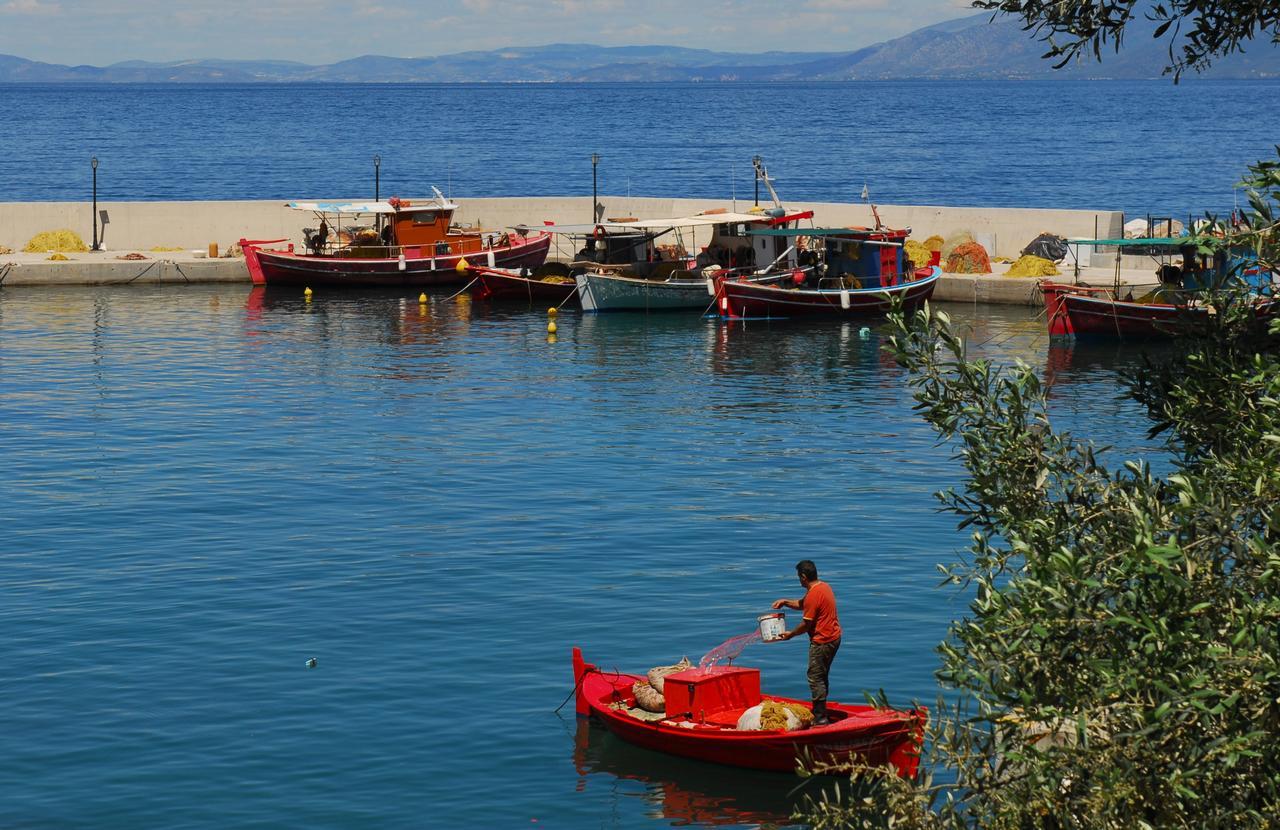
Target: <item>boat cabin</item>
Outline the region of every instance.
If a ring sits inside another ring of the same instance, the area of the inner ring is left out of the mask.
[[[749,234],[759,239],[790,240],[802,266],[816,266],[815,276],[806,281],[809,288],[882,288],[896,286],[911,269],[903,247],[911,229],[855,228],[775,228],[752,230]]]

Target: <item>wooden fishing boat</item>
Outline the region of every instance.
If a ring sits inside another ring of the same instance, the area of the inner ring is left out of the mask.
[[[462,283],[465,275],[457,269],[461,260],[491,267],[532,268],[544,263],[551,244],[551,235],[522,228],[514,232],[455,230],[451,220],[458,206],[436,190],[432,199],[359,202],[290,202],[287,207],[314,213],[320,220],[319,229],[304,229],[305,250],[297,251],[292,243],[281,249],[245,239],[240,240],[253,284],[268,285],[359,287],[421,287]]]
[[[777,228],[751,231],[754,236],[790,238],[802,237],[808,259],[816,263],[812,275],[797,273],[794,280],[775,285],[759,285],[747,281],[725,280],[719,284],[716,299],[718,311],[725,319],[760,318],[770,319],[809,316],[861,316],[884,313],[891,308],[894,298],[900,298],[906,310],[912,310],[929,300],[942,271],[936,265],[912,270],[902,247],[911,230],[879,228],[813,228],[799,229]]]
[[[694,668],[665,677],[666,712],[651,717],[638,708],[632,688],[645,676],[605,671],[584,661],[580,648],[572,649],[577,715],[595,718],[622,739],[645,748],[708,762],[763,770],[794,771],[801,756],[830,764],[892,765],[901,776],[914,777],[919,763],[919,746],[927,716],[926,710],[897,711],[827,701],[831,723],[798,731],[770,730],[739,730],[736,723],[744,711],[765,699],[803,705],[807,702],[760,694],[760,670],[746,667],[713,667],[705,672]]]
[[[1280,316],[1280,302],[1275,297],[1272,275],[1261,270],[1249,251],[1220,252],[1215,258],[1200,255],[1194,240],[1185,236],[1135,239],[1068,240],[1068,246],[1113,247],[1117,252],[1117,274],[1113,286],[1092,286],[1048,280],[1040,282],[1050,335],[1062,337],[1087,336],[1127,339],[1153,339],[1183,336],[1205,329],[1216,310],[1209,299],[1211,290],[1234,282],[1250,291],[1253,312],[1260,321]],[[1119,277],[1119,254],[1137,251],[1157,261],[1156,275],[1160,283],[1155,290],[1135,299],[1131,286],[1122,286]]]
[[[556,263],[536,269],[504,269],[468,265],[467,272],[472,281],[470,287],[472,298],[478,301],[509,302],[523,302],[531,306],[566,306],[578,307],[577,296],[578,288],[573,278],[567,276],[568,267],[552,268]]]

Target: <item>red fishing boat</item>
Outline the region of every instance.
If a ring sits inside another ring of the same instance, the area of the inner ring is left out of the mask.
[[[571,301],[574,308],[578,307],[576,281],[568,275],[569,270],[567,266],[556,268],[554,263],[532,271],[492,268],[472,265],[466,269],[471,281],[470,285],[472,298],[479,301],[501,301],[524,302],[532,306],[542,305],[560,307]]]
[[[1039,284],[1043,293],[1050,334],[1058,336],[1096,336],[1139,339],[1165,338],[1188,334],[1205,327],[1215,310],[1211,304],[1191,298],[1178,302],[1135,301],[1130,299],[1118,300],[1115,288],[1064,284],[1046,281]],[[1258,297],[1253,303],[1253,310],[1258,319],[1268,319],[1280,315],[1280,301],[1266,297]]]
[[[806,316],[859,316],[884,313],[890,309],[894,298],[901,298],[904,308],[909,311],[925,303],[931,297],[942,270],[935,265],[913,270],[902,249],[911,229],[869,228],[780,228],[749,231],[752,236],[777,236],[794,238],[793,247],[805,247],[804,261],[813,263],[812,272],[796,272],[794,280],[772,285],[726,279],[718,285],[716,299],[718,311],[724,318],[784,318]]]
[[[759,669],[721,665],[703,671],[697,667],[665,676],[665,713],[649,715],[639,708],[632,688],[646,676],[604,671],[584,661],[580,648],[573,648],[573,658],[577,715],[597,718],[605,727],[626,741],[653,750],[714,763],[765,770],[795,771],[798,759],[805,756],[822,763],[877,766],[891,764],[902,777],[913,777],[918,769],[920,744],[928,712],[922,708],[909,711],[888,710],[827,701],[831,723],[798,731],[737,729],[739,719],[746,710],[767,700],[804,705],[804,701],[761,695]]]
[[[359,202],[290,202],[288,208],[313,212],[319,219],[318,229],[303,229],[306,250],[298,251],[292,243],[283,248],[271,248],[262,243],[241,239],[241,245],[254,284],[305,286],[370,287],[420,287],[461,283],[465,275],[457,269],[460,261],[493,267],[532,268],[544,263],[551,244],[551,235],[522,228],[514,232],[455,229],[451,220],[458,206],[436,190],[432,199]]]
[[[1069,247],[1113,247],[1117,253],[1117,271],[1113,286],[1095,286],[1065,283],[1049,280],[1041,282],[1050,336],[1093,336],[1128,339],[1170,338],[1201,331],[1216,312],[1210,295],[1213,289],[1234,285],[1248,290],[1254,313],[1261,321],[1280,315],[1280,301],[1276,300],[1272,274],[1259,268],[1255,254],[1247,248],[1230,248],[1210,256],[1201,253],[1195,237],[1157,237],[1136,239],[1068,240]],[[1122,286],[1119,273],[1120,253],[1149,255],[1155,262],[1158,283],[1150,292],[1135,299],[1132,286]]]

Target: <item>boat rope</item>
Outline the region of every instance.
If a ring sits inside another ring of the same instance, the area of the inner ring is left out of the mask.
[[[176,262],[172,262],[172,263],[177,271],[183,278],[186,283],[190,284],[191,281],[182,269],[180,264]]]
[[[103,283],[107,285],[115,285],[130,284],[143,276],[158,264],[166,261],[160,260],[155,260],[135,276],[129,279],[120,281]]]
[[[13,261],[5,264],[0,270],[0,286],[3,286],[5,280],[12,270],[14,266]]]
[[[561,710],[578,692],[581,688],[582,684],[589,673],[596,671],[594,668],[586,668],[576,683],[573,689],[560,705],[553,711],[557,715]]]
[[[573,298],[580,291],[579,287],[575,281],[575,285],[573,289],[560,304],[556,307],[558,311],[561,308]]]
[[[466,292],[478,281],[479,277],[475,277],[464,288],[447,298],[446,302],[454,299]]]

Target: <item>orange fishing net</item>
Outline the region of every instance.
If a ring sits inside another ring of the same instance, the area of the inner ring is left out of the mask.
[[[965,274],[981,274],[990,273],[992,269],[987,251],[979,244],[974,241],[958,245],[947,259],[945,270],[950,273]]]

